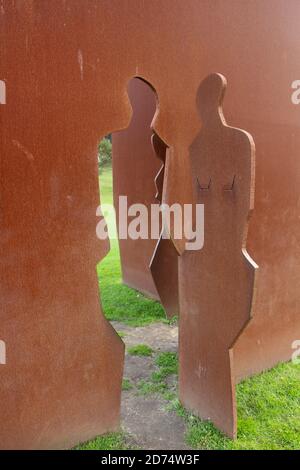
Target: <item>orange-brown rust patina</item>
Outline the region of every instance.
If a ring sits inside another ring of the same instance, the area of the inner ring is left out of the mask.
[[[211,420],[230,437],[236,437],[236,421],[235,386],[232,347],[252,317],[254,288],[257,266],[247,253],[246,248],[249,216],[254,204],[255,147],[252,137],[244,131],[228,126],[223,115],[222,104],[226,86],[226,79],[218,73],[207,77],[200,86],[198,94],[198,105],[203,125],[202,130],[191,145],[190,152],[196,201],[205,207],[204,249],[187,252],[180,258],[179,267],[180,285],[180,345],[179,352],[181,372],[180,377],[180,395],[183,403],[202,418]]]
[[[96,149],[100,137],[129,127],[131,111],[126,84],[135,76],[142,77],[154,86],[159,99],[159,111],[153,130],[169,147],[164,184],[165,203],[189,203],[193,200],[192,157],[189,149],[199,133],[199,121],[196,98],[199,85],[211,72],[223,73],[228,82],[225,111],[227,122],[250,132],[256,145],[255,209],[249,226],[247,249],[260,268],[251,320],[230,350],[232,357],[231,370],[233,382],[289,359],[292,353],[292,343],[300,337],[299,304],[300,280],[300,235],[299,202],[300,172],[300,107],[292,101],[292,83],[300,78],[299,1],[273,0],[272,4],[255,0],[251,2],[197,0],[131,1],[99,0],[21,0],[14,2],[2,0],[0,14],[0,78],[6,85],[6,104],[0,104],[0,156],[1,160],[0,219],[1,295],[0,336],[7,346],[7,364],[1,365],[0,448],[56,448],[67,447],[100,433],[116,429],[118,425],[123,355],[123,344],[100,313],[95,265],[108,251],[107,243],[95,239],[96,209],[99,200]],[[196,373],[194,359],[199,351],[192,338],[197,338],[199,325],[191,325],[188,318],[181,341],[190,337],[189,353],[192,374]],[[203,392],[186,387],[181,374],[181,399],[187,404],[189,396],[195,397],[195,411],[203,415],[197,396]],[[239,288],[241,323],[244,327],[245,297],[250,293],[248,278],[243,293]],[[198,279],[203,303],[207,301],[207,292],[204,288],[209,272]],[[173,240],[177,253],[184,256],[185,240]],[[226,426],[214,419],[229,434],[235,434],[233,419]],[[221,395],[210,389],[211,397],[220,408]],[[212,270],[215,266],[204,251],[201,255]],[[220,223],[215,216],[209,223],[213,225]],[[179,286],[184,287],[184,279],[179,275]]]
[[[128,94],[132,107],[132,118],[128,129],[113,134],[113,176],[114,198],[116,213],[119,214],[119,196],[126,196],[128,208],[134,204],[143,204],[151,215],[151,205],[156,203],[155,194],[155,178],[160,168],[161,164],[153,153],[151,142],[151,124],[156,111],[156,99],[155,94],[148,84],[135,77],[128,85]],[[138,290],[155,299],[159,298],[149,267],[157,241],[150,238],[133,240],[128,237],[119,239],[123,283]],[[148,226],[150,233],[151,221],[149,216]],[[116,219],[119,225],[119,218]]]

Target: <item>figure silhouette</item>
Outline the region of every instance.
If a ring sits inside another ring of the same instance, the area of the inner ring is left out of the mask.
[[[179,260],[180,334],[180,396],[184,405],[202,418],[211,420],[230,437],[236,437],[236,412],[232,346],[251,318],[252,304],[256,266],[246,251],[247,226],[250,213],[253,207],[255,146],[252,137],[245,131],[228,126],[223,115],[222,104],[226,88],[226,78],[219,74],[211,74],[200,84],[197,97],[197,104],[202,122],[202,129],[191,146],[190,151],[194,190],[198,204],[205,204],[205,234],[204,249],[194,252],[186,252]]]

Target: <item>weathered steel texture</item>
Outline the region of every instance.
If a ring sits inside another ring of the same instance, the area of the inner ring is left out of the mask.
[[[163,306],[168,318],[171,318],[175,316],[179,316],[178,278],[178,254],[171,240],[167,238],[165,239],[161,237],[157,244],[150,266],[153,279],[159,294],[159,299]]]
[[[160,168],[161,164],[154,154],[151,143],[151,124],[156,111],[156,99],[155,94],[148,84],[136,78],[130,81],[128,88],[128,94],[132,107],[132,119],[128,129],[113,134],[113,175],[114,199],[117,215],[119,211],[119,196],[127,196],[128,208],[134,204],[142,204],[149,209],[149,215],[151,211],[151,205],[156,203],[155,194],[156,196],[155,178]],[[129,286],[138,290],[155,299],[159,298],[149,267],[157,241],[151,238],[134,240],[129,238],[119,239],[123,282]],[[149,233],[151,226],[149,217]]]
[[[159,299],[165,310],[167,317],[171,318],[179,315],[178,279],[178,254],[172,241],[168,237],[164,238],[161,223],[161,236],[156,246],[151,260],[150,267],[154,282],[159,295]],[[166,157],[168,149],[165,143],[164,143],[155,132],[152,136],[152,144],[155,155],[161,160],[162,165],[155,179],[155,182],[157,191],[156,195],[157,203],[162,204],[163,198]],[[159,221],[162,222],[162,216]]]
[[[287,10],[285,0],[273,0],[271,9],[269,3],[256,0],[247,4],[233,0],[226,2],[216,1],[213,9],[209,0],[188,0],[184,3],[166,0],[158,5],[146,2],[142,5],[138,0],[129,3],[135,13],[120,4],[116,19],[125,15],[130,26],[128,34],[130,46],[134,47],[134,58],[130,59],[131,48],[122,44],[119,66],[126,69],[127,76],[140,75],[147,79],[155,88],[159,98],[160,108],[154,127],[157,134],[169,145],[172,156],[169,160],[166,182],[166,197],[168,202],[189,201],[191,196],[185,194],[189,183],[189,148],[199,129],[199,119],[196,111],[195,98],[200,81],[213,71],[223,72],[229,83],[226,105],[226,114],[229,122],[249,131],[255,140],[257,152],[255,208],[249,228],[248,250],[260,267],[255,306],[255,315],[233,348],[235,376],[237,380],[273,366],[280,361],[289,360],[293,351],[292,344],[300,335],[299,301],[300,283],[300,224],[298,204],[300,181],[300,142],[299,107],[292,103],[292,82],[297,79],[300,66],[300,45],[298,39],[300,20],[300,3],[296,0],[291,0]],[[178,252],[184,252],[184,244],[177,243]],[[116,40],[111,35],[111,45]]]
[[[0,79],[6,82],[6,104],[0,106],[1,218],[0,252],[1,264],[1,340],[6,341],[8,364],[1,366],[0,443],[3,448],[63,447],[116,426],[118,421],[122,351],[121,342],[99,314],[95,265],[107,252],[107,245],[95,240],[95,211],[98,201],[96,154],[97,141],[108,133],[128,127],[131,114],[126,85],[133,76],[141,76],[155,87],[161,105],[153,128],[170,149],[166,164],[165,202],[190,202],[191,173],[188,149],[200,131],[195,99],[199,83],[211,72],[222,72],[229,83],[225,109],[228,122],[250,132],[256,143],[256,177],[255,208],[249,228],[247,249],[260,267],[252,319],[231,350],[236,381],[291,358],[293,341],[300,338],[299,300],[300,284],[300,230],[299,207],[300,168],[300,107],[292,103],[292,81],[299,79],[300,61],[299,28],[300,24],[300,4],[298,0],[283,0],[242,2],[235,0],[221,1],[199,0],[130,1],[104,0],[20,0],[16,2],[2,0],[0,14]],[[177,252],[184,253],[184,243],[176,241]],[[195,329],[185,332],[192,340]]]
[[[6,449],[31,449],[68,447],[108,431],[118,430],[124,347],[121,340],[100,311],[96,265],[108,252],[109,245],[96,239],[96,209],[99,203],[97,144],[107,125],[112,129],[116,119],[109,119],[110,111],[105,114],[102,94],[108,90],[88,63],[97,64],[97,51],[92,39],[97,32],[96,24],[86,9],[86,2],[27,1],[21,2],[1,1],[0,20],[0,72],[6,81],[7,93],[6,105],[0,107],[1,211],[0,253],[1,265],[0,299],[0,336],[6,345],[6,365],[0,365],[0,447]]]
[[[197,195],[197,203],[205,206],[204,246],[202,250],[187,252],[179,260],[180,292],[180,340],[179,345],[180,381],[179,392],[183,404],[202,418],[211,420],[230,437],[236,437],[237,425],[232,347],[252,316],[252,305],[255,278],[257,266],[251,259],[246,250],[249,214],[253,210],[254,198],[255,147],[252,137],[245,132],[227,125],[222,110],[223,99],[226,87],[226,80],[221,74],[214,74],[207,77],[199,87],[198,98],[198,107],[202,122],[202,129],[190,147],[193,177],[193,186]]]
[[[119,196],[127,196],[128,207],[134,204],[142,204],[151,212],[151,206],[162,202],[163,192],[164,170],[167,146],[156,133],[152,134],[151,124],[154,118],[157,107],[157,102],[155,93],[148,84],[137,77],[130,81],[128,88],[128,94],[132,107],[132,117],[129,128],[113,134],[113,176],[114,198],[116,213],[119,214]],[[149,296],[161,301],[169,318],[179,314],[178,295],[178,256],[172,242],[168,240],[142,239],[135,240],[128,238],[119,240],[123,283],[140,291]],[[149,236],[151,227],[155,222],[149,218]],[[161,218],[157,217],[157,224],[161,227]]]
[[[166,155],[167,149],[167,145],[161,140],[157,134],[153,133],[151,139],[153,150],[155,155],[161,162],[161,166],[155,178],[156,194],[155,196],[158,203],[162,204],[163,194],[163,188],[165,172]],[[139,105],[140,107],[140,102]]]

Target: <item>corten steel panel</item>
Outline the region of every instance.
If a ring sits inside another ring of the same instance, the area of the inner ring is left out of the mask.
[[[133,110],[133,115],[129,128],[113,134],[113,162],[114,200],[117,215],[119,211],[119,197],[127,195],[128,206],[141,203],[151,212],[151,205],[162,203],[162,198],[164,175],[164,168],[167,148],[163,141],[155,134],[152,136],[151,124],[154,118],[158,106],[155,93],[148,84],[137,77],[130,81],[128,88],[128,94]],[[178,299],[178,258],[176,250],[170,240],[140,239],[134,240],[129,237],[119,241],[123,283],[138,290],[149,296],[161,301],[169,318],[179,314]],[[154,221],[149,218],[148,222],[150,231],[151,224],[160,223],[161,219]]]
[[[157,245],[151,261],[151,272],[159,295],[159,299],[165,311],[168,318],[179,316],[178,278],[178,254],[172,242],[169,238],[164,239],[162,236]]]
[[[228,126],[223,115],[222,106],[226,85],[226,79],[221,74],[214,74],[207,77],[199,87],[198,98],[198,107],[203,125],[201,130],[190,147],[190,155],[192,163],[193,181],[197,202],[205,206],[204,245],[202,250],[186,252],[179,260],[180,326],[179,361],[181,369],[179,391],[183,404],[202,418],[211,420],[230,437],[236,437],[237,428],[234,373],[231,350],[234,342],[251,318],[255,280],[257,267],[246,251],[248,220],[254,204],[255,164],[255,147],[252,137],[244,131]]]
[[[159,299],[165,310],[167,317],[171,318],[179,315],[178,279],[178,254],[172,241],[169,236],[164,237],[164,233],[161,224],[161,236],[156,246],[151,260],[150,267],[152,276],[159,295]],[[154,154],[161,160],[162,165],[155,179],[156,189],[157,189],[156,196],[157,202],[161,205],[164,195],[165,168],[168,149],[165,143],[164,143],[155,132],[152,136],[152,143]],[[162,225],[162,215],[159,220]]]
[[[151,204],[157,203],[155,197],[156,193],[155,178],[161,167],[161,163],[153,152],[151,141],[152,132],[151,125],[157,107],[155,94],[148,84],[136,78],[130,81],[128,88],[128,94],[133,110],[132,120],[128,128],[113,135],[113,175],[114,197],[116,211],[118,215],[119,207],[119,196],[127,196],[128,208],[134,204],[143,204],[151,212]],[[129,286],[138,290],[155,299],[159,298],[149,267],[157,241],[151,238],[134,240],[129,238],[119,240],[123,282]],[[150,232],[151,221],[149,216],[148,226]]]
[[[118,430],[124,347],[121,340],[103,316],[100,308],[96,265],[108,251],[108,244],[96,239],[96,209],[99,204],[97,157],[97,143],[109,121],[105,116],[101,85],[94,70],[84,63],[97,64],[97,55],[92,36],[98,31],[85,2],[73,2],[63,8],[64,2],[5,2],[1,4],[0,21],[0,73],[6,82],[7,92],[6,104],[0,107],[1,207],[0,257],[1,261],[1,287],[0,336],[7,348],[7,365],[0,365],[0,447],[5,449],[18,448],[56,448],[69,447],[101,433]]]
[[[256,144],[256,178],[255,207],[249,228],[247,249],[260,267],[253,318],[232,349],[234,376],[239,379],[291,358],[291,343],[300,337],[299,304],[300,280],[300,233],[299,204],[300,170],[300,106],[292,103],[292,82],[300,78],[300,4],[298,0],[283,0],[242,2],[238,0],[166,0],[160,1],[120,0],[20,0],[16,2],[3,0],[0,14],[0,79],[6,81],[7,104],[0,107],[1,173],[1,339],[7,342],[8,364],[0,367],[1,391],[1,447],[62,447],[114,426],[118,420],[119,389],[123,346],[100,315],[97,303],[97,283],[94,275],[95,263],[106,254],[106,245],[94,239],[95,210],[98,200],[95,144],[105,134],[128,127],[131,115],[126,85],[133,76],[141,76],[154,86],[161,106],[154,127],[155,131],[170,148],[166,164],[165,203],[192,201],[189,150],[201,127],[196,106],[196,95],[200,82],[212,72],[221,72],[228,80],[225,110],[227,122],[250,132]],[[184,250],[184,241],[175,245],[181,254]]]
[[[236,0],[212,2],[208,0],[187,0],[183,5],[180,1],[144,2],[135,1],[119,5],[114,19],[117,23],[126,17],[127,34],[113,35],[113,26],[106,28],[106,44],[118,44],[121,50],[115,70],[124,68],[126,77],[142,76],[155,87],[161,108],[154,125],[156,133],[171,147],[166,185],[167,202],[191,201],[185,190],[190,186],[189,149],[199,130],[200,123],[195,102],[199,83],[211,72],[222,72],[228,80],[228,89],[225,109],[228,122],[248,131],[253,137],[256,144],[256,179],[255,208],[249,228],[248,251],[260,267],[253,318],[233,348],[235,376],[239,379],[273,366],[279,361],[290,359],[292,352],[291,343],[300,336],[299,305],[300,277],[300,223],[298,206],[300,174],[300,130],[299,119],[300,107],[292,103],[292,81],[299,79],[300,59],[300,47],[298,36],[300,21],[300,3],[296,0],[291,0],[287,9],[284,0],[274,0],[271,7],[269,3],[256,0],[247,3]],[[126,87],[124,82],[119,95],[124,96]],[[177,243],[177,249],[183,251],[184,244]]]

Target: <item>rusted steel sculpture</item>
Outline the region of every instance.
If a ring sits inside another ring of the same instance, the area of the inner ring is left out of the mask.
[[[132,118],[128,129],[113,134],[113,169],[114,201],[117,214],[119,212],[119,196],[127,196],[128,208],[134,204],[144,204],[149,210],[150,215],[151,205],[155,203],[155,187],[154,180],[160,168],[160,163],[155,156],[151,144],[151,124],[156,111],[156,100],[155,93],[148,84],[136,78],[130,81],[128,88],[128,94],[132,107]],[[123,282],[129,286],[134,288],[155,299],[159,298],[149,267],[157,240],[149,238],[133,240],[128,237],[119,240]],[[149,217],[149,228],[151,222]]]
[[[130,81],[128,88],[128,94],[132,107],[132,117],[129,127],[113,135],[113,179],[115,208],[118,215],[120,196],[127,196],[128,206],[142,203],[151,212],[151,205],[162,203],[163,193],[164,171],[167,147],[157,134],[153,134],[151,125],[157,109],[157,101],[154,92],[148,84],[137,77]],[[140,291],[146,295],[161,301],[169,318],[179,314],[178,297],[178,259],[176,251],[171,240],[158,240],[150,238],[134,240],[128,237],[119,239],[123,283]],[[161,226],[161,218],[157,217],[157,224]],[[151,221],[149,216],[149,234],[150,236]]]
[[[6,83],[6,104],[0,106],[0,156],[1,160],[0,219],[0,257],[1,261],[0,292],[0,339],[6,344],[6,364],[0,366],[0,448],[5,449],[31,449],[69,447],[99,434],[119,429],[120,400],[123,366],[124,347],[120,338],[102,314],[100,307],[96,264],[108,253],[108,243],[96,239],[96,209],[99,204],[97,157],[97,142],[108,126],[113,129],[115,119],[109,120],[111,106],[106,116],[102,97],[106,87],[86,62],[96,63],[95,48],[90,39],[97,33],[92,20],[84,21],[86,2],[54,2],[27,1],[21,2],[1,1],[0,18],[0,72]],[[91,37],[88,33],[89,27],[94,31]]]
[[[249,226],[246,249],[260,267],[249,324],[244,328],[249,315],[246,304],[252,294],[249,277],[245,281],[243,294],[239,279],[240,311],[232,330],[224,331],[224,350],[229,349],[232,383],[291,358],[293,341],[300,338],[299,300],[300,284],[300,230],[299,207],[300,168],[300,109],[293,86],[300,78],[299,1],[273,0],[272,4],[258,0],[248,2],[196,0],[139,1],[93,0],[21,0],[17,2],[2,0],[0,11],[0,80],[6,84],[6,103],[0,105],[0,143],[1,173],[0,211],[1,231],[0,238],[1,284],[0,339],[6,346],[6,364],[0,364],[1,401],[0,406],[0,448],[41,448],[66,447],[118,426],[123,353],[123,344],[100,313],[95,265],[108,252],[108,244],[95,238],[96,210],[99,200],[96,149],[98,140],[109,133],[125,129],[130,125],[131,109],[126,86],[133,77],[142,77],[155,88],[159,101],[159,111],[153,124],[154,131],[168,147],[163,188],[163,203],[189,203],[193,201],[192,156],[189,149],[199,133],[199,118],[195,102],[199,84],[212,72],[222,73],[228,80],[225,114],[229,124],[247,130],[253,137],[256,147],[255,209]],[[200,415],[207,415],[207,402],[199,403],[202,366],[192,361],[201,352],[193,339],[199,332],[189,318],[180,333],[182,346],[189,337],[190,372],[201,377],[186,384],[180,367],[181,399]],[[234,434],[234,402],[231,415],[226,381],[226,413],[212,419],[226,432]],[[173,244],[180,257],[179,286],[185,292],[185,281],[181,273],[187,257],[184,240],[174,240],[174,227],[169,226]],[[205,286],[209,274],[196,280],[203,296],[203,305],[210,305]],[[214,394],[214,410],[221,410],[224,396]],[[229,250],[237,263],[238,246],[232,243]],[[206,176],[199,175],[200,186],[210,184]],[[227,178],[219,182],[234,187],[236,182]],[[208,220],[212,227],[220,222],[215,216]],[[237,203],[241,219],[247,210]],[[209,265],[205,247],[200,257]],[[228,200],[235,192],[221,192]],[[211,204],[220,204],[221,199],[213,198]],[[233,241],[228,232],[224,240]],[[180,314],[187,319],[189,311]],[[220,263],[212,249],[215,262]]]
[[[178,279],[178,255],[174,245],[168,234],[164,229],[162,225],[162,215],[160,219],[161,225],[161,235],[155,248],[150,265],[151,273],[159,295],[159,299],[165,310],[167,317],[171,318],[179,315]],[[155,182],[157,191],[156,196],[157,202],[161,205],[163,201],[164,197],[163,191],[165,178],[165,172],[166,160],[168,149],[165,143],[164,143],[155,132],[152,136],[152,143],[154,152],[161,161],[162,165],[155,179]]]
[[[225,3],[219,2],[212,17],[211,8],[208,1],[187,1],[188,12],[183,12],[177,1],[169,13],[173,22],[178,11],[180,18],[177,33],[184,32],[184,24],[189,26],[189,43],[183,42],[187,56],[183,59],[185,70],[181,72],[181,79],[169,86],[168,77],[162,78],[158,69],[153,70],[150,63],[137,70],[154,84],[160,99],[160,113],[156,120],[155,129],[176,152],[177,177],[168,178],[167,198],[175,202],[185,192],[177,183],[189,179],[181,161],[189,165],[186,149],[191,145],[197,131],[197,121],[194,103],[199,80],[212,71],[223,71],[230,84],[226,108],[228,119],[251,132],[257,145],[255,208],[248,232],[248,250],[261,268],[256,292],[255,315],[234,346],[234,368],[236,381],[270,367],[280,361],[290,360],[293,340],[300,335],[298,290],[300,286],[299,263],[299,222],[297,216],[297,195],[299,168],[298,154],[300,146],[299,125],[299,105],[297,100],[292,101],[300,59],[300,49],[297,40],[300,7],[296,0],[291,1],[287,12],[283,0],[275,0],[271,16],[269,5],[256,1],[247,6],[234,1]],[[279,50],[289,50],[293,60],[278,60],[278,54],[272,46],[275,33],[270,33],[270,26],[281,31]],[[155,64],[160,58],[158,39],[152,37],[148,44],[155,53]],[[233,24],[242,26],[236,30],[221,21],[230,8]],[[164,39],[172,51],[172,58],[183,57],[170,39]],[[165,67],[176,76],[175,62],[164,57]],[[160,12],[161,23],[153,28],[158,31],[163,25],[163,10],[172,4],[166,2]],[[257,74],[258,61],[266,75]],[[288,155],[288,165],[286,166],[282,155]],[[264,76],[272,77],[266,86]],[[261,20],[259,25],[254,23],[257,16]],[[282,70],[282,74],[277,75],[278,65]],[[244,55],[246,42],[250,48]],[[234,66],[239,56],[239,68]],[[172,193],[177,187],[177,199]],[[171,93],[174,99],[169,107]],[[183,91],[179,86],[188,84]],[[180,152],[179,163],[177,159],[178,148]],[[184,248],[177,244],[178,251]],[[204,51],[212,51],[207,55]]]
[[[198,107],[202,122],[202,129],[190,148],[194,188],[197,195],[197,203],[205,205],[205,242],[202,250],[186,252],[180,259],[180,343],[179,348],[181,372],[180,377],[180,395],[183,403],[202,418],[211,420],[229,436],[236,437],[236,422],[235,386],[232,347],[252,317],[254,286],[257,266],[251,259],[246,250],[249,215],[253,208],[254,198],[255,147],[252,137],[245,132],[227,125],[223,114],[222,107],[226,84],[225,78],[218,73],[207,77],[201,84],[198,94]]]

